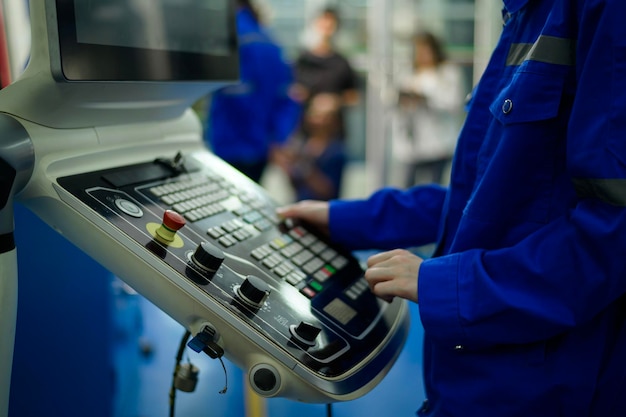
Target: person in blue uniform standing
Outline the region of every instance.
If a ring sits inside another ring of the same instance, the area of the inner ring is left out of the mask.
[[[279,146],[286,142],[299,123],[302,106],[288,95],[294,79],[292,66],[285,61],[281,47],[275,42],[261,23],[258,15],[249,0],[231,0],[236,2],[238,7],[236,19],[240,59],[240,83],[220,89],[213,93],[209,105],[207,127],[205,131],[205,138],[211,150],[217,155],[255,181],[259,182],[268,163],[273,146]]]
[[[450,186],[418,186],[405,191],[384,188],[364,200],[301,203],[279,209],[281,216],[305,218],[327,229],[332,239],[353,249],[369,247],[387,250],[369,257],[365,276],[373,293],[385,299],[400,297],[419,303],[420,318],[424,328],[424,379],[427,399],[417,415],[437,417],[528,417],[613,417],[626,416],[626,262],[622,259],[626,246],[626,24],[626,3],[622,0],[504,0],[502,35],[487,68],[473,94],[454,158]],[[401,248],[438,242],[433,257],[423,259]]]

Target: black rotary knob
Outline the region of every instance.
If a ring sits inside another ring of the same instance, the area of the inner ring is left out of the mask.
[[[297,326],[293,325],[289,328],[292,335],[297,341],[309,346],[315,345],[315,341],[321,330],[320,328],[313,325],[307,322],[301,321]]]
[[[236,288],[236,293],[243,302],[255,308],[260,308],[263,304],[270,293],[271,289],[267,283],[261,279],[253,275],[249,275],[240,286]]]
[[[195,251],[191,256],[191,259],[196,266],[207,272],[213,273],[218,270],[225,258],[224,252],[213,244],[206,242],[201,242]]]

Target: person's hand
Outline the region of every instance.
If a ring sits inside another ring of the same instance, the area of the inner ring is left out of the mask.
[[[294,204],[283,207],[277,208],[277,215],[284,219],[290,218],[295,219],[300,219],[309,223],[318,228],[322,231],[328,234],[329,212],[329,205],[327,201],[305,200]]]
[[[310,90],[303,85],[298,83],[293,83],[289,89],[288,94],[291,98],[297,102],[302,103],[306,101],[310,96]]]
[[[295,162],[296,159],[293,151],[287,147],[275,147],[270,150],[270,160],[272,164],[278,167],[284,171],[284,172],[288,172]]]
[[[391,302],[395,296],[400,297],[414,302],[418,302],[418,279],[419,269],[423,259],[405,250],[397,249],[391,251],[379,253],[370,257],[367,261],[368,268],[365,273],[365,277],[373,293],[377,296],[387,301]]]

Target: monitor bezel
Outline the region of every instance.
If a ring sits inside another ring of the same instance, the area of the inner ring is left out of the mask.
[[[56,0],[56,7],[61,75],[65,81],[162,82],[199,82],[229,80],[239,77],[239,57],[237,51],[237,37],[235,21],[235,8],[232,1],[228,1],[228,18],[231,23],[228,27],[229,50],[228,54],[205,54],[175,51],[147,49],[133,47],[102,45],[77,42],[77,33],[74,3],[82,0]],[[169,65],[158,66],[150,65],[134,65],[133,62],[165,62]]]

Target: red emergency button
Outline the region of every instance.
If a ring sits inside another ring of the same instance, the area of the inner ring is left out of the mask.
[[[169,229],[173,231],[177,231],[185,225],[186,221],[183,216],[176,212],[171,210],[166,210],[164,214],[163,221],[163,225]]]
[[[156,233],[158,236],[166,241],[170,242],[174,240],[176,232],[183,227],[187,223],[183,216],[176,212],[171,210],[167,210],[164,214],[162,224],[156,231]]]

